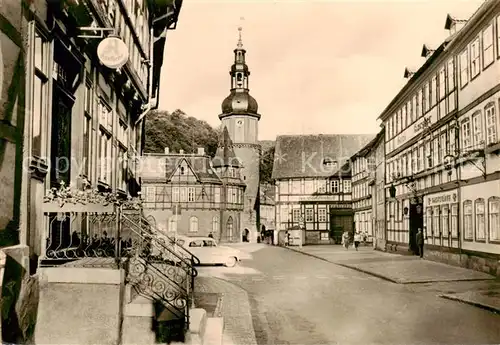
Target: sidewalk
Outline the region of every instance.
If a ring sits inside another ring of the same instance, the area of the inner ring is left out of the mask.
[[[340,245],[317,245],[319,246],[285,247],[291,250],[342,266],[356,270],[398,284],[415,284],[449,282],[478,281],[498,281],[497,277],[480,272],[422,259],[416,256],[408,256],[377,251],[371,247],[363,246],[357,251],[351,248],[347,250]],[[500,313],[500,289],[493,284],[494,288],[486,290],[479,290],[457,293],[451,293],[440,295],[440,297],[459,301]]]
[[[205,294],[205,298],[213,300],[203,302],[208,304],[207,312],[217,314],[213,316],[222,316],[224,324],[222,345],[257,345],[252,319],[249,300],[247,292],[233,284],[218,278],[203,276],[198,276],[195,281],[195,291],[201,294]],[[219,295],[218,302],[214,303],[213,298],[207,297],[213,294]],[[201,304],[200,308],[205,308]]]

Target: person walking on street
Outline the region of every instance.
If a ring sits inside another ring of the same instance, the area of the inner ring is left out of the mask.
[[[342,245],[346,248],[344,249],[348,250],[349,244],[349,235],[347,231],[345,231],[342,236]]]
[[[424,238],[423,233],[421,228],[418,228],[418,231],[416,235],[416,242],[418,247],[419,253],[420,258],[423,258],[424,242]]]
[[[358,247],[361,241],[361,237],[362,237],[359,231],[355,233],[354,238],[354,246],[356,250],[357,251],[358,251]]]

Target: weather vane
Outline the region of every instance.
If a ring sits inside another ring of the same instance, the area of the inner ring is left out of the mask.
[[[238,45],[237,43],[238,48],[242,48],[243,47],[242,38],[242,32],[243,28],[242,27],[242,23],[244,19],[244,17],[240,17],[240,24],[238,28],[239,34]]]

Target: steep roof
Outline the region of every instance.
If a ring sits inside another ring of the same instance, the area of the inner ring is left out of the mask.
[[[309,177],[330,177],[342,168],[352,155],[358,151],[372,139],[376,135],[360,134],[351,135],[341,134],[325,135],[321,134],[319,135],[285,135],[277,137],[272,176],[273,179]],[[331,165],[325,164],[329,161],[335,163]]]
[[[176,170],[183,161],[186,161],[189,166],[198,179],[202,182],[210,182],[214,183],[221,182],[220,178],[215,172],[210,165],[210,157],[203,155],[178,155],[165,155],[166,161],[166,176],[169,182],[172,176]]]
[[[351,159],[353,159],[357,157],[365,157],[376,145],[381,139],[384,135],[385,131],[383,127],[382,130],[370,141],[363,147],[352,156]]]
[[[219,140],[219,144],[215,155],[213,159],[212,158],[212,163],[213,167],[229,166],[234,167],[241,167],[242,165],[235,153],[233,148],[233,144],[228,132],[227,127],[224,126],[223,132]]]

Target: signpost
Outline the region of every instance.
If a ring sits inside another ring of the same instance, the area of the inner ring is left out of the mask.
[[[125,65],[129,58],[129,51],[127,46],[120,37],[116,36],[108,36],[99,43],[97,50],[97,54],[100,61],[103,65],[111,69],[118,69]]]

